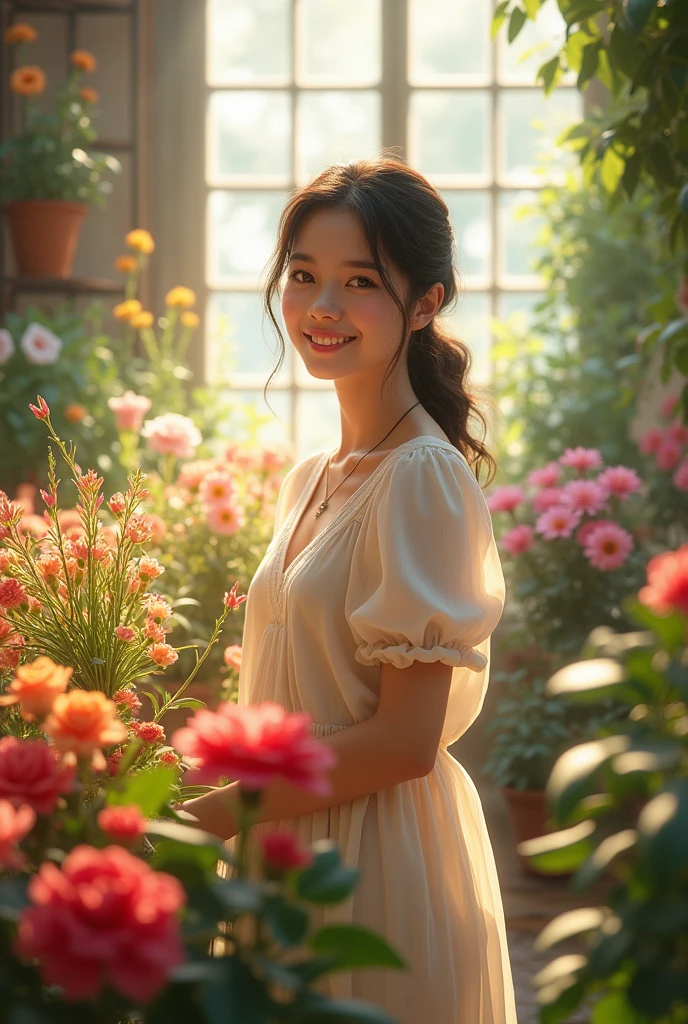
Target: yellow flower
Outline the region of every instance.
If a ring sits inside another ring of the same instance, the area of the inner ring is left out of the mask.
[[[93,72],[96,67],[96,60],[91,52],[83,50],[76,50],[71,53],[70,59],[72,66],[81,71],[86,72]]]
[[[138,266],[138,261],[136,257],[128,255],[123,255],[116,258],[114,262],[115,269],[125,273],[131,273],[135,272]]]
[[[7,28],[4,35],[4,39],[7,44],[24,43],[34,42],[38,37],[37,31],[29,24],[22,22],[17,22]]]
[[[25,97],[37,95],[44,91],[46,82],[46,76],[42,69],[36,66],[27,65],[18,68],[13,71],[10,78],[10,87],[12,91]]]
[[[140,311],[132,316],[129,322],[131,327],[137,329],[148,328],[152,326],[154,321],[153,313],[148,311]]]
[[[196,294],[190,289],[183,286],[176,286],[167,293],[165,301],[167,306],[182,307],[188,307],[194,305],[196,301]]]
[[[140,301],[135,299],[131,299],[117,305],[113,310],[114,316],[119,320],[126,321],[130,321],[133,316],[141,312],[142,308]]]
[[[84,103],[93,104],[97,103],[99,99],[99,94],[96,89],[89,87],[82,87],[79,92],[79,96]]]
[[[194,311],[183,311],[180,317],[181,324],[185,327],[195,329],[199,323],[199,316]]]
[[[152,253],[155,247],[154,241],[151,235],[147,230],[141,229],[136,229],[131,231],[126,235],[125,242],[131,248],[139,252],[146,254]]]

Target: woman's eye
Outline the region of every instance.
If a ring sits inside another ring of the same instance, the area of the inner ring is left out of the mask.
[[[366,277],[359,276],[353,279],[353,280],[360,283],[356,286],[361,288],[360,282],[363,282],[363,288],[375,287],[374,282]]]
[[[301,280],[298,275],[304,274],[311,278],[311,276],[309,273],[303,270],[296,270],[289,276],[293,279],[297,281],[297,283],[308,283]]]

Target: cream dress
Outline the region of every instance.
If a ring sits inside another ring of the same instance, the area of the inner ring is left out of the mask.
[[[329,975],[324,990],[337,998],[361,998],[384,1008],[400,1024],[517,1024],[498,876],[478,794],[468,774],[446,749],[464,733],[480,712],[488,681],[490,636],[502,615],[504,582],[485,498],[464,457],[447,440],[421,435],[394,449],[283,573],[289,540],[323,473],[328,452],[318,452],[291,468],[278,495],[274,536],[248,590],[239,691],[240,705],[274,700],[289,710],[309,712],[314,736],[325,736],[373,716],[378,702],[381,662],[403,668],[415,661],[453,665],[449,702],[435,766],[429,775],[322,811],[258,827],[254,833],[279,827],[294,830],[305,844],[329,837],[338,844],[345,862],[360,869],[360,881],[348,902],[316,911],[315,924],[350,921],[381,932],[411,966],[409,972],[374,969]]]

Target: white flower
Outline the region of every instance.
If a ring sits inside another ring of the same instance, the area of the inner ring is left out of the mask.
[[[9,331],[5,329],[0,329],[0,365],[1,365],[7,362],[15,352],[15,346],[11,335]]]
[[[22,336],[20,346],[29,362],[39,365],[49,365],[56,362],[62,347],[62,341],[49,329],[38,323],[31,323]]]

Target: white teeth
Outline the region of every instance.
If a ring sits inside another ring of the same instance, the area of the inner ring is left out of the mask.
[[[316,344],[326,346],[342,344],[351,339],[347,338],[324,337],[316,339],[314,338],[312,339]]]

